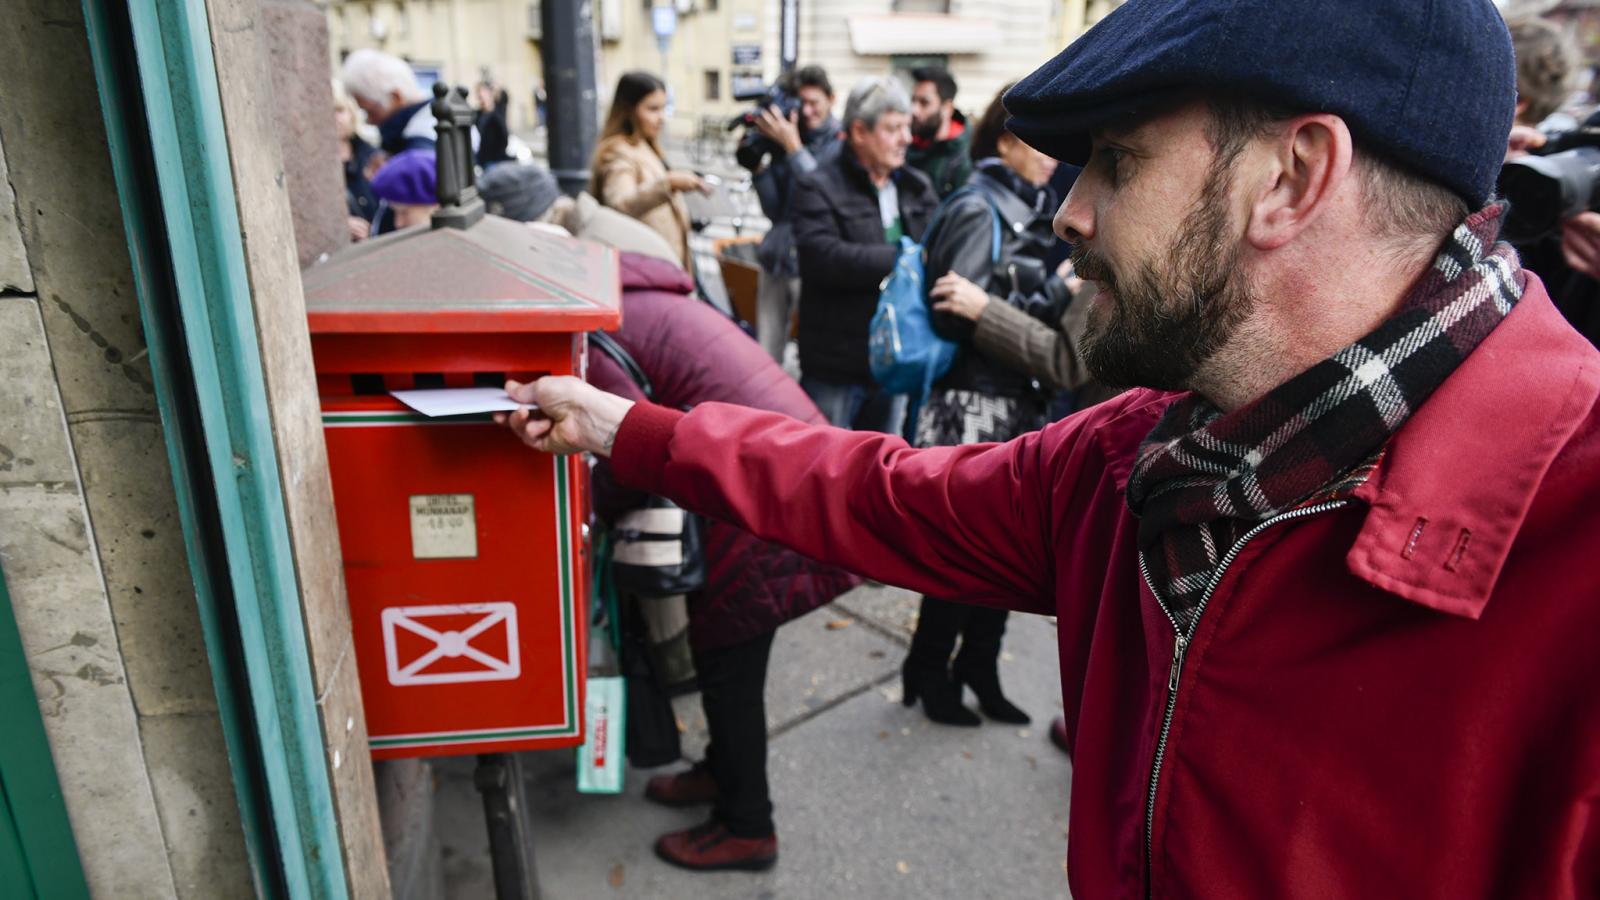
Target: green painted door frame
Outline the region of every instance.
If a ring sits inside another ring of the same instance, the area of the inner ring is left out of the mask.
[[[5,710],[5,738],[0,741],[0,897],[45,900],[87,900],[89,894],[70,825],[5,582],[0,571],[0,710]]]
[[[204,0],[82,0],[174,483],[247,844],[260,896],[343,900],[348,893],[265,386]]]

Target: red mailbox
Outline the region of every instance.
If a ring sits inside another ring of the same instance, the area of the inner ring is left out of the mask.
[[[614,251],[490,216],[469,228],[403,232],[362,245],[305,274],[305,291],[359,670],[373,755],[379,758],[511,751],[576,745],[582,741],[588,553],[586,528],[587,470],[579,457],[559,458],[530,451],[484,415],[429,420],[389,397],[388,390],[501,384],[545,374],[585,375],[586,331],[616,327],[620,319],[618,269]]]

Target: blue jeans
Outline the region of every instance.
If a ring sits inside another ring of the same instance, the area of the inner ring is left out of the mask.
[[[832,425],[855,430],[874,431],[898,435],[902,435],[907,409],[907,395],[889,394],[876,385],[838,383],[802,375],[800,384]]]

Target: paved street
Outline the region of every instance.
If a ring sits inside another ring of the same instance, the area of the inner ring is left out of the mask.
[[[705,900],[815,898],[882,900],[988,896],[1044,898],[1067,897],[1062,862],[1065,850],[1068,762],[1046,739],[1048,720],[1060,710],[1054,622],[1036,616],[1012,616],[1001,671],[1009,696],[1034,716],[1034,725],[1022,729],[988,722],[976,730],[938,726],[902,705],[898,671],[916,612],[916,597],[898,589],[866,586],[780,629],[767,688],[771,777],[780,845],[780,862],[771,873],[688,874],[656,860],[650,847],[657,834],[703,821],[702,810],[667,810],[644,801],[641,790],[653,771],[628,770],[626,793],[615,797],[577,794],[570,752],[535,754],[530,786],[540,878],[547,900],[618,898]],[[451,900],[493,897],[479,796],[472,788],[470,758],[439,763],[438,821]],[[706,740],[698,694],[677,700],[686,754],[698,755]]]

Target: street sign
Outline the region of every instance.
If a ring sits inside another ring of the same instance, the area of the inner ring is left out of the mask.
[[[651,9],[653,30],[658,39],[669,38],[675,34],[677,22],[677,10],[671,6],[656,6]]]
[[[745,96],[753,96],[764,93],[766,89],[766,81],[759,72],[747,73],[733,73],[730,78],[730,90],[732,95],[736,97]]]

